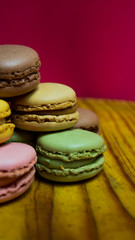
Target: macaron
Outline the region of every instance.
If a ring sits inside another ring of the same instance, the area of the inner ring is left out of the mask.
[[[9,104],[5,101],[0,99],[0,143],[3,143],[10,139],[12,136],[14,131],[15,125],[8,120],[7,121],[7,117],[9,117],[11,113],[11,110]]]
[[[40,81],[40,75],[39,70],[41,63],[40,65],[40,60],[37,52],[33,49],[29,47],[21,45],[0,45],[0,97],[3,98],[13,97],[27,93],[35,89],[38,85]]]
[[[16,128],[15,127],[14,132],[12,136],[7,142],[19,142],[28,144],[34,147],[35,147],[36,143],[36,138],[37,136],[35,132],[32,132],[23,130]]]
[[[32,183],[34,179],[35,170],[34,165],[36,163],[37,159],[36,153],[35,149],[31,146],[23,143],[15,143],[11,142],[13,143],[7,143],[0,145],[0,203],[2,203],[13,199],[19,196],[25,192],[30,186]]]
[[[78,120],[78,113],[76,110],[76,101],[77,101],[75,92],[72,88],[63,84],[55,83],[40,83],[37,88],[33,91],[29,93],[22,96],[15,97],[12,101],[12,109],[13,111],[12,120],[16,127],[24,130],[41,132],[50,131],[56,131],[70,128],[75,125]]]
[[[79,118],[77,123],[73,126],[73,129],[82,129],[90,131],[97,133],[99,133],[99,119],[96,113],[88,109],[82,108],[78,108],[77,110],[79,114]]]
[[[78,129],[72,129],[68,130],[62,131],[57,132],[40,134],[37,138],[37,143],[36,148],[38,155],[38,160],[36,166],[36,168],[39,174],[46,179],[58,182],[73,182],[82,180],[90,178],[96,175],[102,170],[104,162],[104,157],[103,153],[105,152],[106,148],[103,138],[97,134],[86,130]]]

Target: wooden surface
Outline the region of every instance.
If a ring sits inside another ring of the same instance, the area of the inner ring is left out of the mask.
[[[87,240],[118,240],[135,240],[135,134],[135,102],[86,99],[78,99],[79,107],[84,107],[93,110],[98,114],[100,121],[100,130],[107,146],[107,150],[105,154],[105,162],[103,171],[97,176],[90,180],[72,184],[56,184],[43,180],[37,176],[31,188],[22,196],[15,200],[0,206],[0,240]]]

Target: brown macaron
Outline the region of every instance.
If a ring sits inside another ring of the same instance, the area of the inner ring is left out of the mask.
[[[96,113],[90,110],[82,108],[78,108],[77,110],[79,114],[79,119],[77,123],[73,126],[73,129],[82,129],[94,132],[99,134],[99,119]]]
[[[21,45],[0,45],[0,97],[3,98],[13,97],[27,93],[33,90],[37,87],[40,82],[40,76],[39,69],[41,64],[40,61],[39,57],[36,51],[29,47]]]

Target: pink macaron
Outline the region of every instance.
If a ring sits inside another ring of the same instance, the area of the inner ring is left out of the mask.
[[[13,199],[19,196],[25,192],[30,186],[32,183],[34,179],[35,170],[34,165],[37,161],[37,157],[35,149],[31,146],[23,143],[19,143],[11,142],[12,143],[8,143],[0,145],[0,203],[2,203]]]

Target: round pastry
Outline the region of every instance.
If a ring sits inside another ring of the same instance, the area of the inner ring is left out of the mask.
[[[14,124],[9,122],[9,120],[8,122],[6,118],[9,116],[10,116],[11,112],[11,110],[9,104],[5,101],[0,99],[0,143],[4,143],[5,142],[11,138],[13,134],[15,126]]]
[[[78,108],[77,110],[79,114],[79,119],[77,123],[73,126],[73,129],[82,129],[90,131],[97,133],[99,133],[99,119],[96,113],[90,110],[83,108]]]
[[[40,83],[36,89],[30,93],[14,98],[12,102],[12,108],[14,112],[12,118],[12,120],[16,127],[24,130],[33,131],[42,131],[40,132],[49,131],[56,131],[64,129],[71,128],[78,120],[78,113],[76,110],[76,95],[73,89],[65,85],[56,83]]]
[[[40,62],[39,57],[36,51],[29,47],[28,47],[21,45],[0,45],[0,97],[3,98],[11,97],[21,95],[31,91],[37,87],[40,81],[40,73],[38,72],[40,67]]]
[[[12,136],[7,142],[19,142],[28,144],[34,147],[35,147],[36,143],[36,134],[35,132],[31,132],[23,130],[16,128],[15,127],[14,132]]]
[[[105,152],[106,148],[104,144],[104,140],[100,136],[95,133],[80,129],[73,129],[69,130],[45,134],[40,134],[37,138],[37,142],[36,149],[38,153],[38,160],[36,166],[38,173],[43,177],[50,180],[61,182],[72,182],[87,179],[92,177],[99,173],[103,167],[104,161],[104,157],[103,153]]]
[[[34,179],[35,170],[34,165],[36,163],[37,159],[36,152],[32,146],[22,143],[15,143],[11,142],[13,143],[7,143],[0,145],[0,203],[6,202],[19,196],[23,193],[29,188],[32,183]]]

